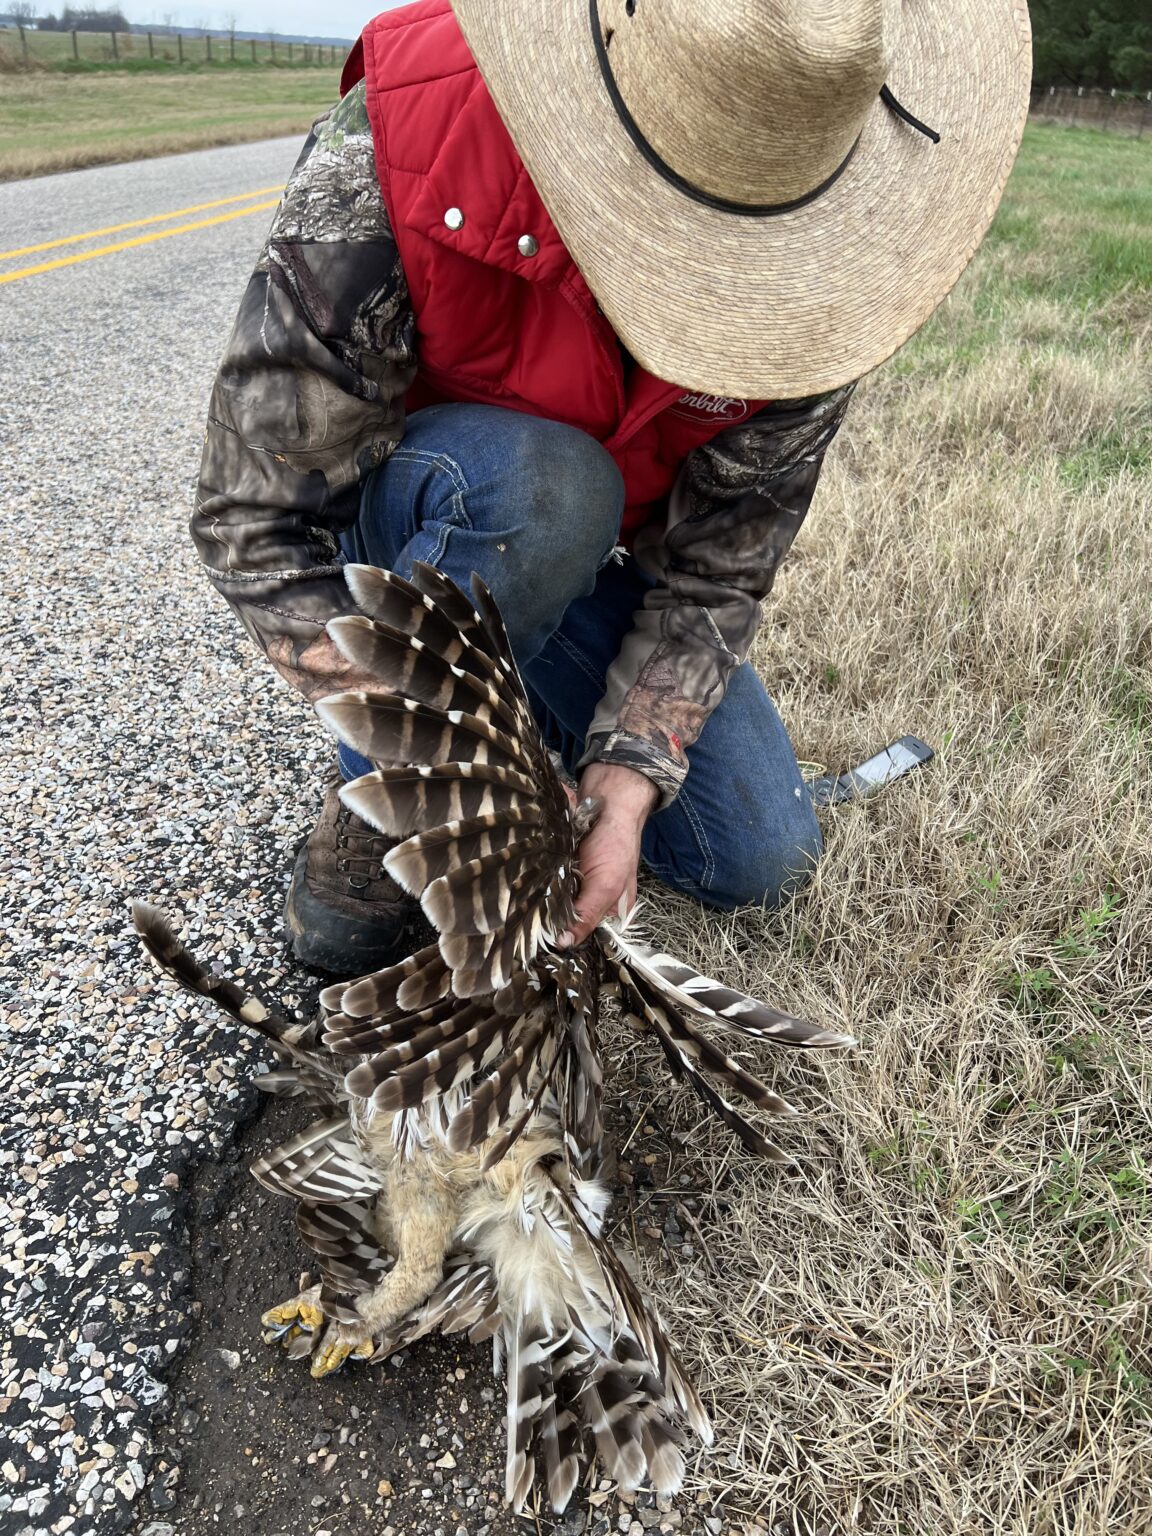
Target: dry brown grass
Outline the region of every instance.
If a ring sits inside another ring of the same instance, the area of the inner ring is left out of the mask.
[[[303,133],[338,96],[337,69],[282,70],[267,68],[159,74],[106,73],[70,76],[57,73],[21,73],[0,75],[0,182],[103,164],[139,160],[210,147]]]
[[[803,1164],[794,1180],[755,1165],[672,1089],[646,1043],[625,1045],[614,1091],[654,1109],[635,1125],[659,1156],[630,1216],[634,1230],[692,1190],[708,1254],[650,1246],[644,1269],[674,1331],[695,1356],[718,1423],[717,1451],[696,1463],[692,1490],[724,1514],[726,1529],[931,1536],[1147,1536],[1152,1529],[1152,1352],[1148,1316],[1152,1251],[1152,949],[1152,551],[1149,401],[1152,396],[1152,147],[1079,132],[1033,129],[1000,226],[952,302],[911,350],[861,389],[810,522],[781,582],[756,653],[803,756],[843,766],[908,730],[938,745],[938,761],[875,801],[828,815],[826,856],[814,886],[781,915],[742,914],[701,925],[697,909],[659,899],[652,926],[707,970],[860,1037],[859,1050],[835,1060],[761,1053],[768,1079],[811,1114],[781,1132]],[[1122,228],[1110,257],[1085,258],[1085,243],[1106,236],[1109,198]]]

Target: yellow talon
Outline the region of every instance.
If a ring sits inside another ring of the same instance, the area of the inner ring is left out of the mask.
[[[281,1344],[293,1358],[312,1351],[311,1375],[318,1378],[339,1370],[349,1358],[368,1359],[376,1352],[372,1335],[356,1337],[359,1329],[331,1324],[319,1304],[318,1286],[264,1312],[261,1318],[264,1341],[269,1344]]]
[[[286,1329],[294,1325],[308,1331],[315,1331],[322,1325],[324,1318],[320,1307],[310,1301],[298,1297],[270,1309],[262,1315],[261,1322],[264,1327],[272,1329]]]
[[[310,1373],[315,1380],[339,1370],[349,1358],[360,1359],[368,1359],[374,1352],[374,1343],[370,1338],[357,1344],[333,1342],[322,1346],[313,1359]]]
[[[351,1351],[349,1346],[335,1343],[323,1346],[314,1358],[311,1367],[311,1374],[314,1379],[318,1379],[341,1368]]]

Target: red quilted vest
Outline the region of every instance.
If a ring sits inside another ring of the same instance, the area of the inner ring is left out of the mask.
[[[407,401],[410,409],[445,401],[487,402],[577,426],[601,442],[616,460],[626,484],[625,538],[660,510],[689,451],[762,404],[689,392],[631,365],[626,374],[618,341],[552,224],[487,91],[446,0],[423,0],[378,16],[365,29],[343,69],[342,93],[364,77],[380,184],[410,289],[417,329],[418,377]],[[533,255],[523,255],[519,243],[527,235],[537,244]]]

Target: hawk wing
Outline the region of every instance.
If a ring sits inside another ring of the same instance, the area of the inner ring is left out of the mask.
[[[538,1452],[554,1508],[563,1509],[576,1485],[584,1437],[591,1437],[605,1470],[626,1488],[648,1477],[658,1492],[673,1492],[683,1479],[682,1427],[711,1440],[707,1415],[659,1323],[600,1233],[606,1194],[597,1013],[602,982],[613,975],[632,1015],[649,1025],[672,1068],[753,1151],[784,1158],[723,1096],[726,1088],[771,1113],[789,1107],[710,1038],[710,1028],[798,1045],[832,1045],[846,1041],[735,992],[603,925],[579,948],[558,951],[551,940],[574,925],[580,824],[543,745],[493,600],[474,578],[474,603],[432,567],[416,566],[413,579],[351,565],[346,579],[363,613],[328,625],[335,644],[379,686],[326,699],[317,710],[336,733],[378,766],[341,791],[346,804],[399,844],[385,858],[390,874],[419,901],[438,932],[436,941],[392,968],[325,989],[317,1026],[293,1026],[195,963],[153,911],[139,910],[136,923],[156,957],[181,980],[269,1038],[282,1064],[267,1083],[270,1091],[307,1095],[335,1112],[257,1161],[253,1170],[264,1185],[297,1199],[299,1231],[320,1262],[320,1310],[329,1318],[356,1323],[355,1296],[373,1288],[390,1263],[372,1218],[379,1173],[362,1155],[352,1097],[387,1115],[399,1150],[437,1133],[455,1153],[482,1146],[482,1169],[492,1168],[544,1110],[559,1139],[533,1161],[514,1210],[497,1182],[471,1212],[462,1248],[426,1301],[377,1341],[377,1357],[433,1328],[497,1338],[507,1357],[509,1442],[506,1492],[515,1508],[523,1506]]]
[[[475,577],[472,602],[435,568],[417,563],[411,580],[369,566],[346,566],[346,580],[363,614],[331,621],[328,632],[343,655],[380,686],[333,696],[316,707],[334,733],[379,766],[340,791],[345,804],[387,836],[402,839],[384,860],[389,874],[420,903],[437,932],[437,942],[385,971],[325,989],[326,1043],[334,1054],[359,1057],[344,1081],[349,1091],[392,1113],[433,1106],[442,1117],[449,1146],[459,1152],[485,1142],[485,1166],[497,1162],[529,1124],[550,1089],[563,1101],[569,1158],[586,1177],[602,1163],[598,1052],[595,1045],[595,991],[601,976],[588,955],[557,952],[548,941],[575,924],[577,822],[535,723],[495,602]]]
[[[345,566],[347,584],[365,615],[332,620],[327,631],[344,657],[379,680],[379,690],[342,693],[317,704],[318,714],[341,739],[380,766],[344,789],[341,796],[349,807],[387,835],[405,839],[386,859],[386,868],[401,886],[416,897],[439,935],[439,952],[450,974],[451,990],[459,999],[498,993],[533,963],[545,937],[558,935],[574,924],[576,836],[570,805],[540,737],[495,604],[484,585],[474,577],[475,608],[455,585],[431,566],[416,564],[413,581],[369,567]]]
[[[818,1047],[852,1044],[851,1037],[822,1029],[732,990],[604,923],[580,951],[557,952],[548,941],[576,920],[578,824],[537,727],[496,604],[479,578],[473,577],[473,601],[435,568],[417,563],[411,581],[371,567],[347,565],[347,582],[363,614],[330,622],[328,631],[345,658],[380,681],[378,689],[336,695],[316,707],[336,734],[380,766],[342,789],[344,802],[383,833],[403,840],[384,859],[387,870],[420,904],[439,935],[436,943],[395,968],[325,992],[321,1000],[336,1012],[326,1037],[334,1050],[375,1054],[346,1079],[352,1091],[373,1096],[380,1107],[399,1108],[459,1089],[470,1074],[492,1069],[453,1128],[453,1146],[473,1145],[512,1121],[511,1142],[554,1075],[560,1083],[569,1158],[584,1177],[600,1159],[600,1070],[596,1046],[594,994],[604,973],[615,975],[632,1017],[651,1028],[673,1072],[755,1153],[784,1163],[790,1160],[735,1108],[721,1088],[772,1114],[792,1114],[788,1105],[709,1038],[711,1027],[774,1043]]]

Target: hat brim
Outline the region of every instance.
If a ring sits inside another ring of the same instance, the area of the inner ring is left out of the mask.
[[[942,136],[936,145],[876,100],[848,166],[829,189],[801,209],[763,216],[726,213],[694,201],[661,177],[642,157],[615,113],[596,60],[587,0],[451,0],[459,24],[522,160],[570,253],[620,338],[641,364],[657,376],[692,389],[741,398],[795,398],[837,388],[883,362],[918,329],[952,288],[979,244],[999,203],[1027,118],[1031,70],[1030,27],[1025,0],[920,0],[903,5],[887,83],[898,100]]]

